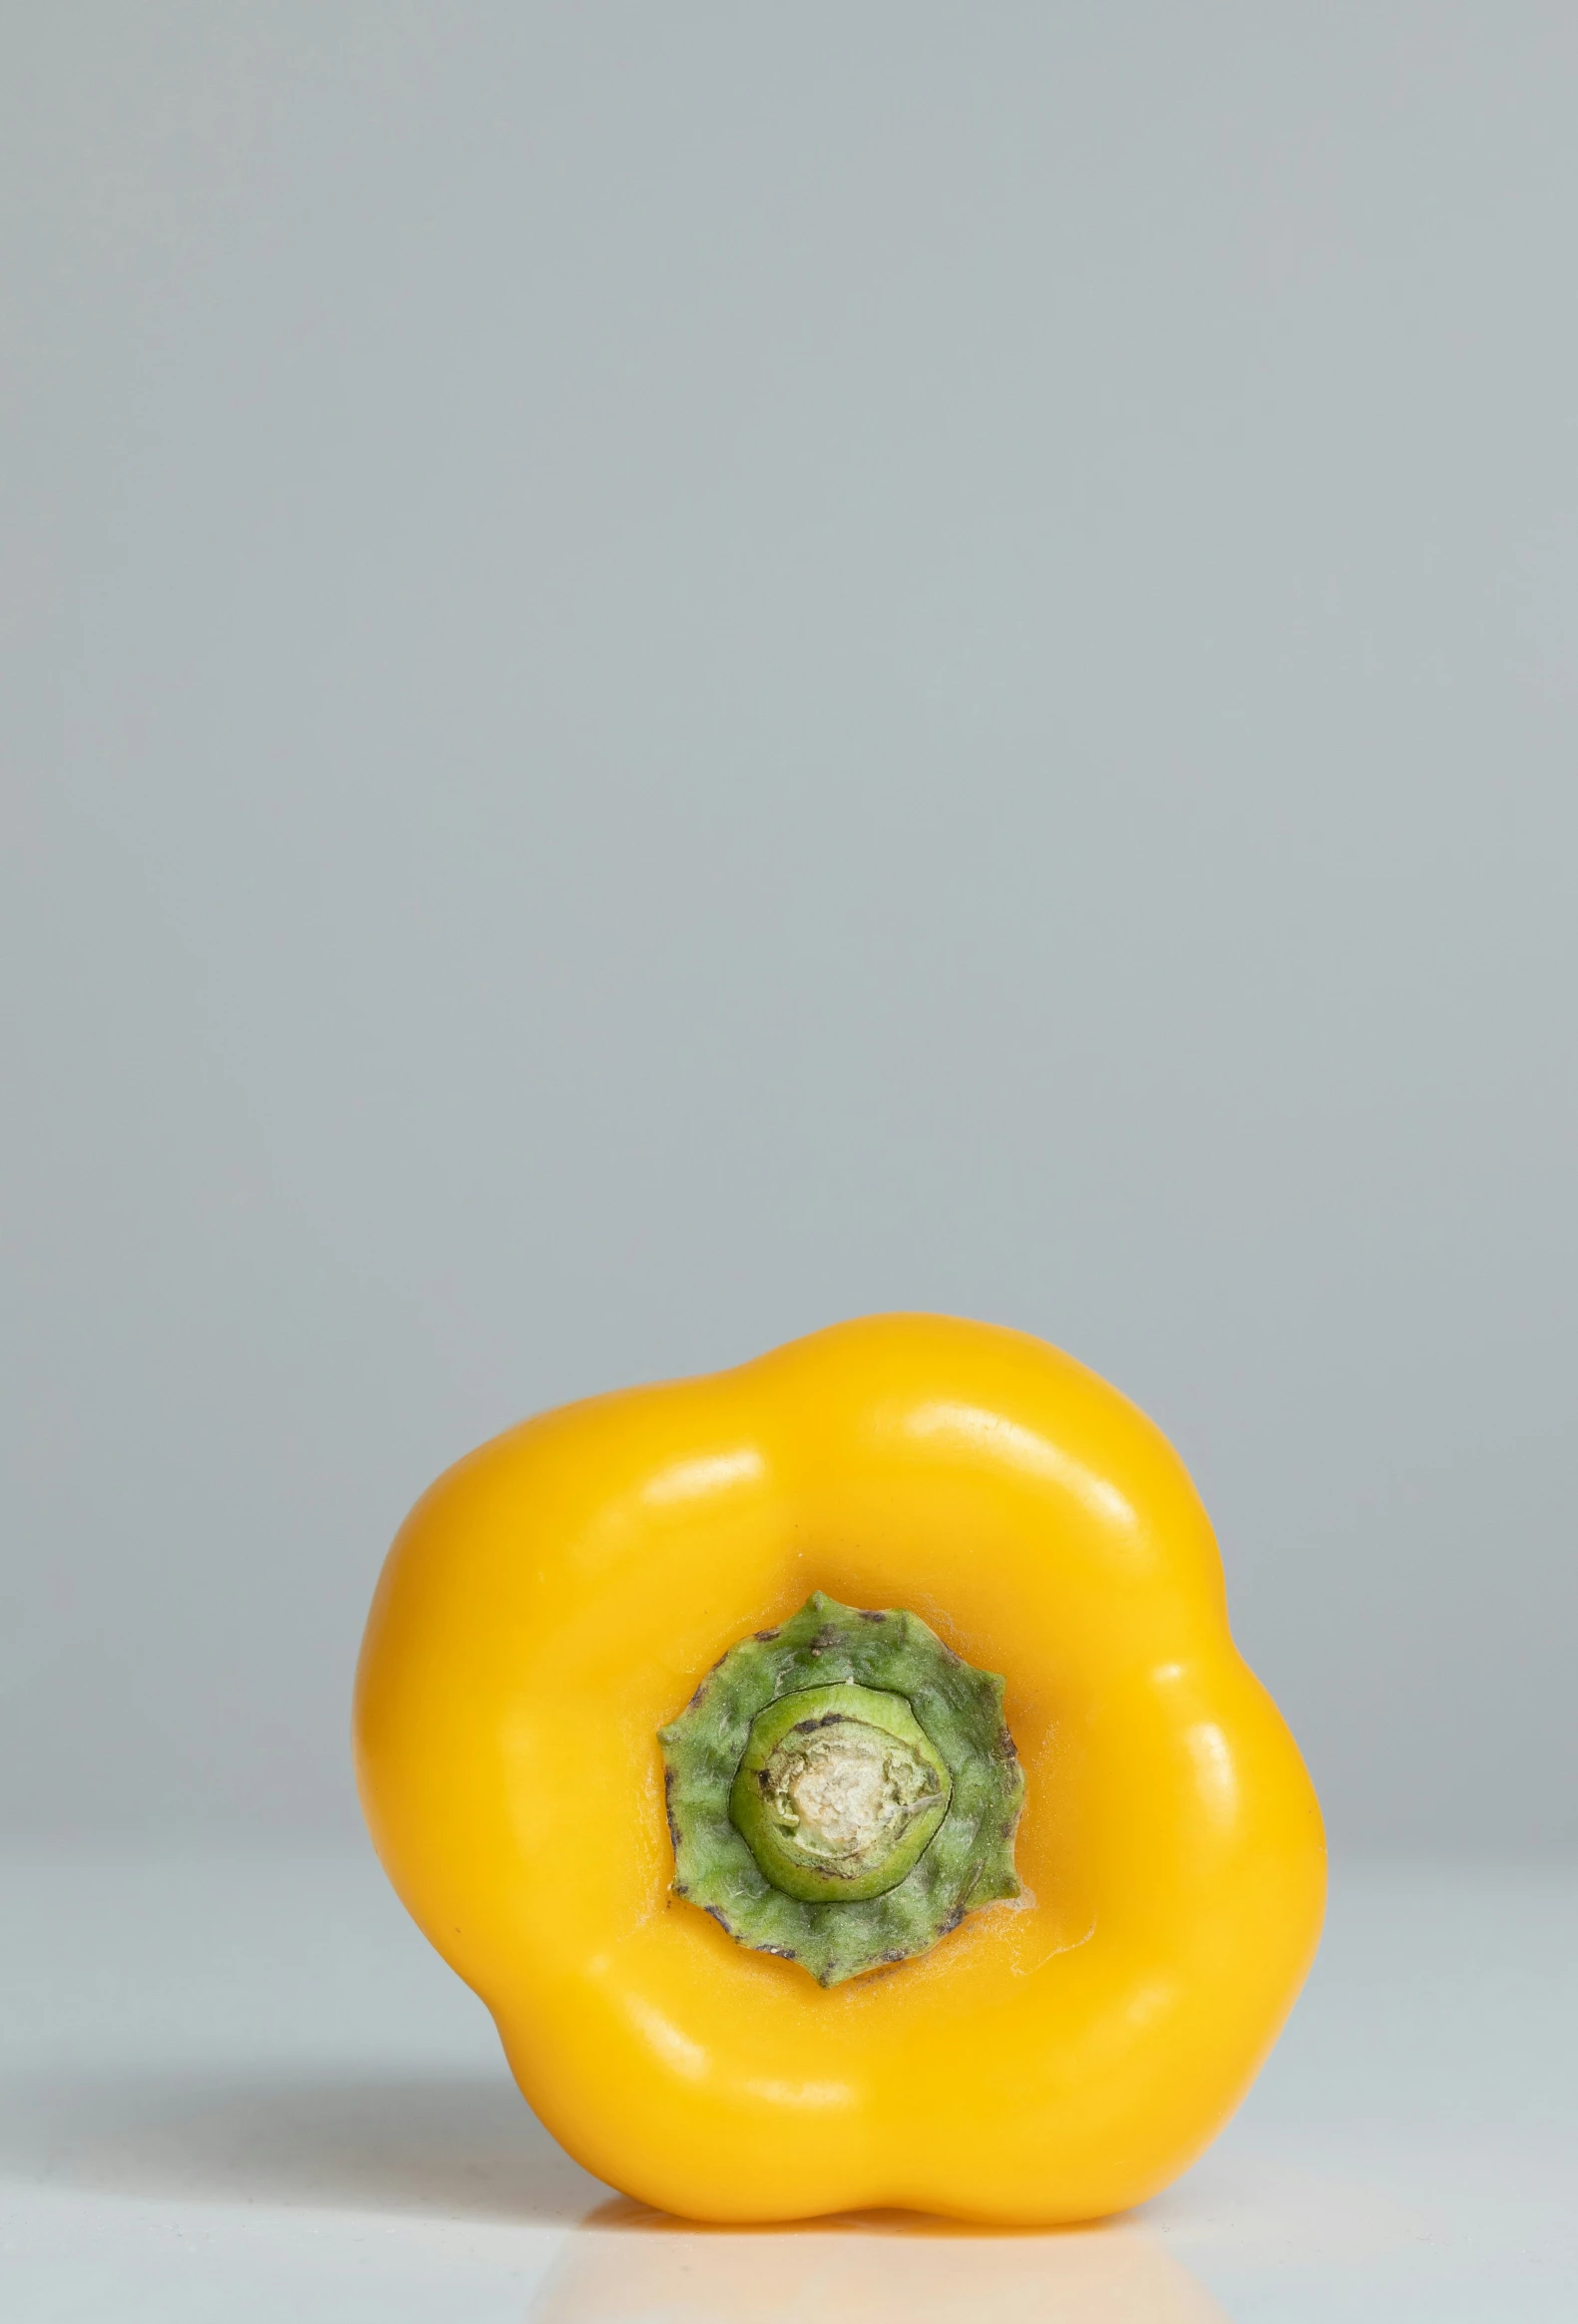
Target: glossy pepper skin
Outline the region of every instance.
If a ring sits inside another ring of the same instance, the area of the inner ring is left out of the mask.
[[[362,1653],[355,1716],[357,1770],[368,1825],[393,1884],[436,1948],[489,2006],[526,2099],[575,2157],[627,2195],[699,2220],[767,2221],[897,2205],[1001,2226],[1096,2218],[1151,2196],[1194,2160],[1245,2094],[1296,1996],[1318,1944],[1326,1853],[1315,1793],[1286,1725],[1233,1646],[1213,1531],[1183,1465],[1151,1421],[1091,1371],[1032,1337],[949,1318],[899,1315],[842,1324],[725,1373],[592,1399],[530,1420],[459,1462],[418,1502],[384,1566]],[[1026,1784],[1014,1855],[1023,1895],[974,1912],[924,1956],[823,1989],[795,1963],[743,1949],[697,1908],[674,1898],[657,1734],[734,1642],[788,1617],[816,1589],[850,1606],[909,1608],[978,1669],[998,1673]]]

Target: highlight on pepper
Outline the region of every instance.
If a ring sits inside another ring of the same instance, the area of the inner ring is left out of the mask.
[[[1004,2226],[1100,2217],[1156,2193],[1196,2157],[1244,2095],[1297,1995],[1318,1941],[1326,1876],[1320,1811],[1292,1736],[1232,1643],[1215,1539],[1187,1472],[1153,1423],[1082,1364],[1026,1335],[944,1317],[893,1315],[839,1325],[725,1373],[598,1397],[530,1419],[456,1464],[417,1504],[385,1562],[358,1668],[354,1742],[363,1808],[390,1879],[431,1942],[490,2007],[524,2096],[576,2158],[621,2192],[698,2220],[768,2221],[891,2205]]]

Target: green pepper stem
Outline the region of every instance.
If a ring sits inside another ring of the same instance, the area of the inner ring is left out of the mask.
[[[1019,1893],[1011,1853],[1023,1782],[1002,1717],[1003,1681],[964,1663],[913,1612],[852,1609],[818,1593],[782,1627],[739,1642],[705,1678],[687,1707],[660,1734],[677,1896],[707,1911],[741,1945],[796,1960],[825,1985],[927,1952],[973,1908]]]

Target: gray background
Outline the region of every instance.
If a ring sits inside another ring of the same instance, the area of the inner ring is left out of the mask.
[[[1027,1326],[1109,1372],[1174,1434],[1219,1520],[1239,1634],[1304,1741],[1339,1843],[1555,1849],[1573,1843],[1574,739],[1578,724],[1578,22],[1566,4],[1122,6],[97,4],[0,11],[3,267],[8,1246],[2,1810],[14,1830],[332,1833],[352,1828],[345,1700],[365,1599],[402,1508],[447,1459],[529,1409],[609,1384],[725,1363],[846,1313],[927,1305]]]

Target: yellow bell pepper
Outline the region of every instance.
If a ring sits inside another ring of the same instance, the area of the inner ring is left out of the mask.
[[[1233,1646],[1213,1531],[1181,1462],[1151,1421],[1091,1371],[1029,1336],[946,1318],[896,1315],[839,1325],[728,1372],[595,1398],[532,1419],[461,1460],[419,1502],[390,1551],[368,1624],[354,1712],[358,1780],[373,1840],[398,1893],[439,1952],[489,2006],[524,2096],[573,2156],[624,2193],[698,2220],[765,2221],[890,2205],[1014,2226],[1091,2219],[1153,2195],[1196,2157],[1245,2093],[1305,1978],[1323,1918],[1325,1849],[1318,1802],[1288,1728]]]

